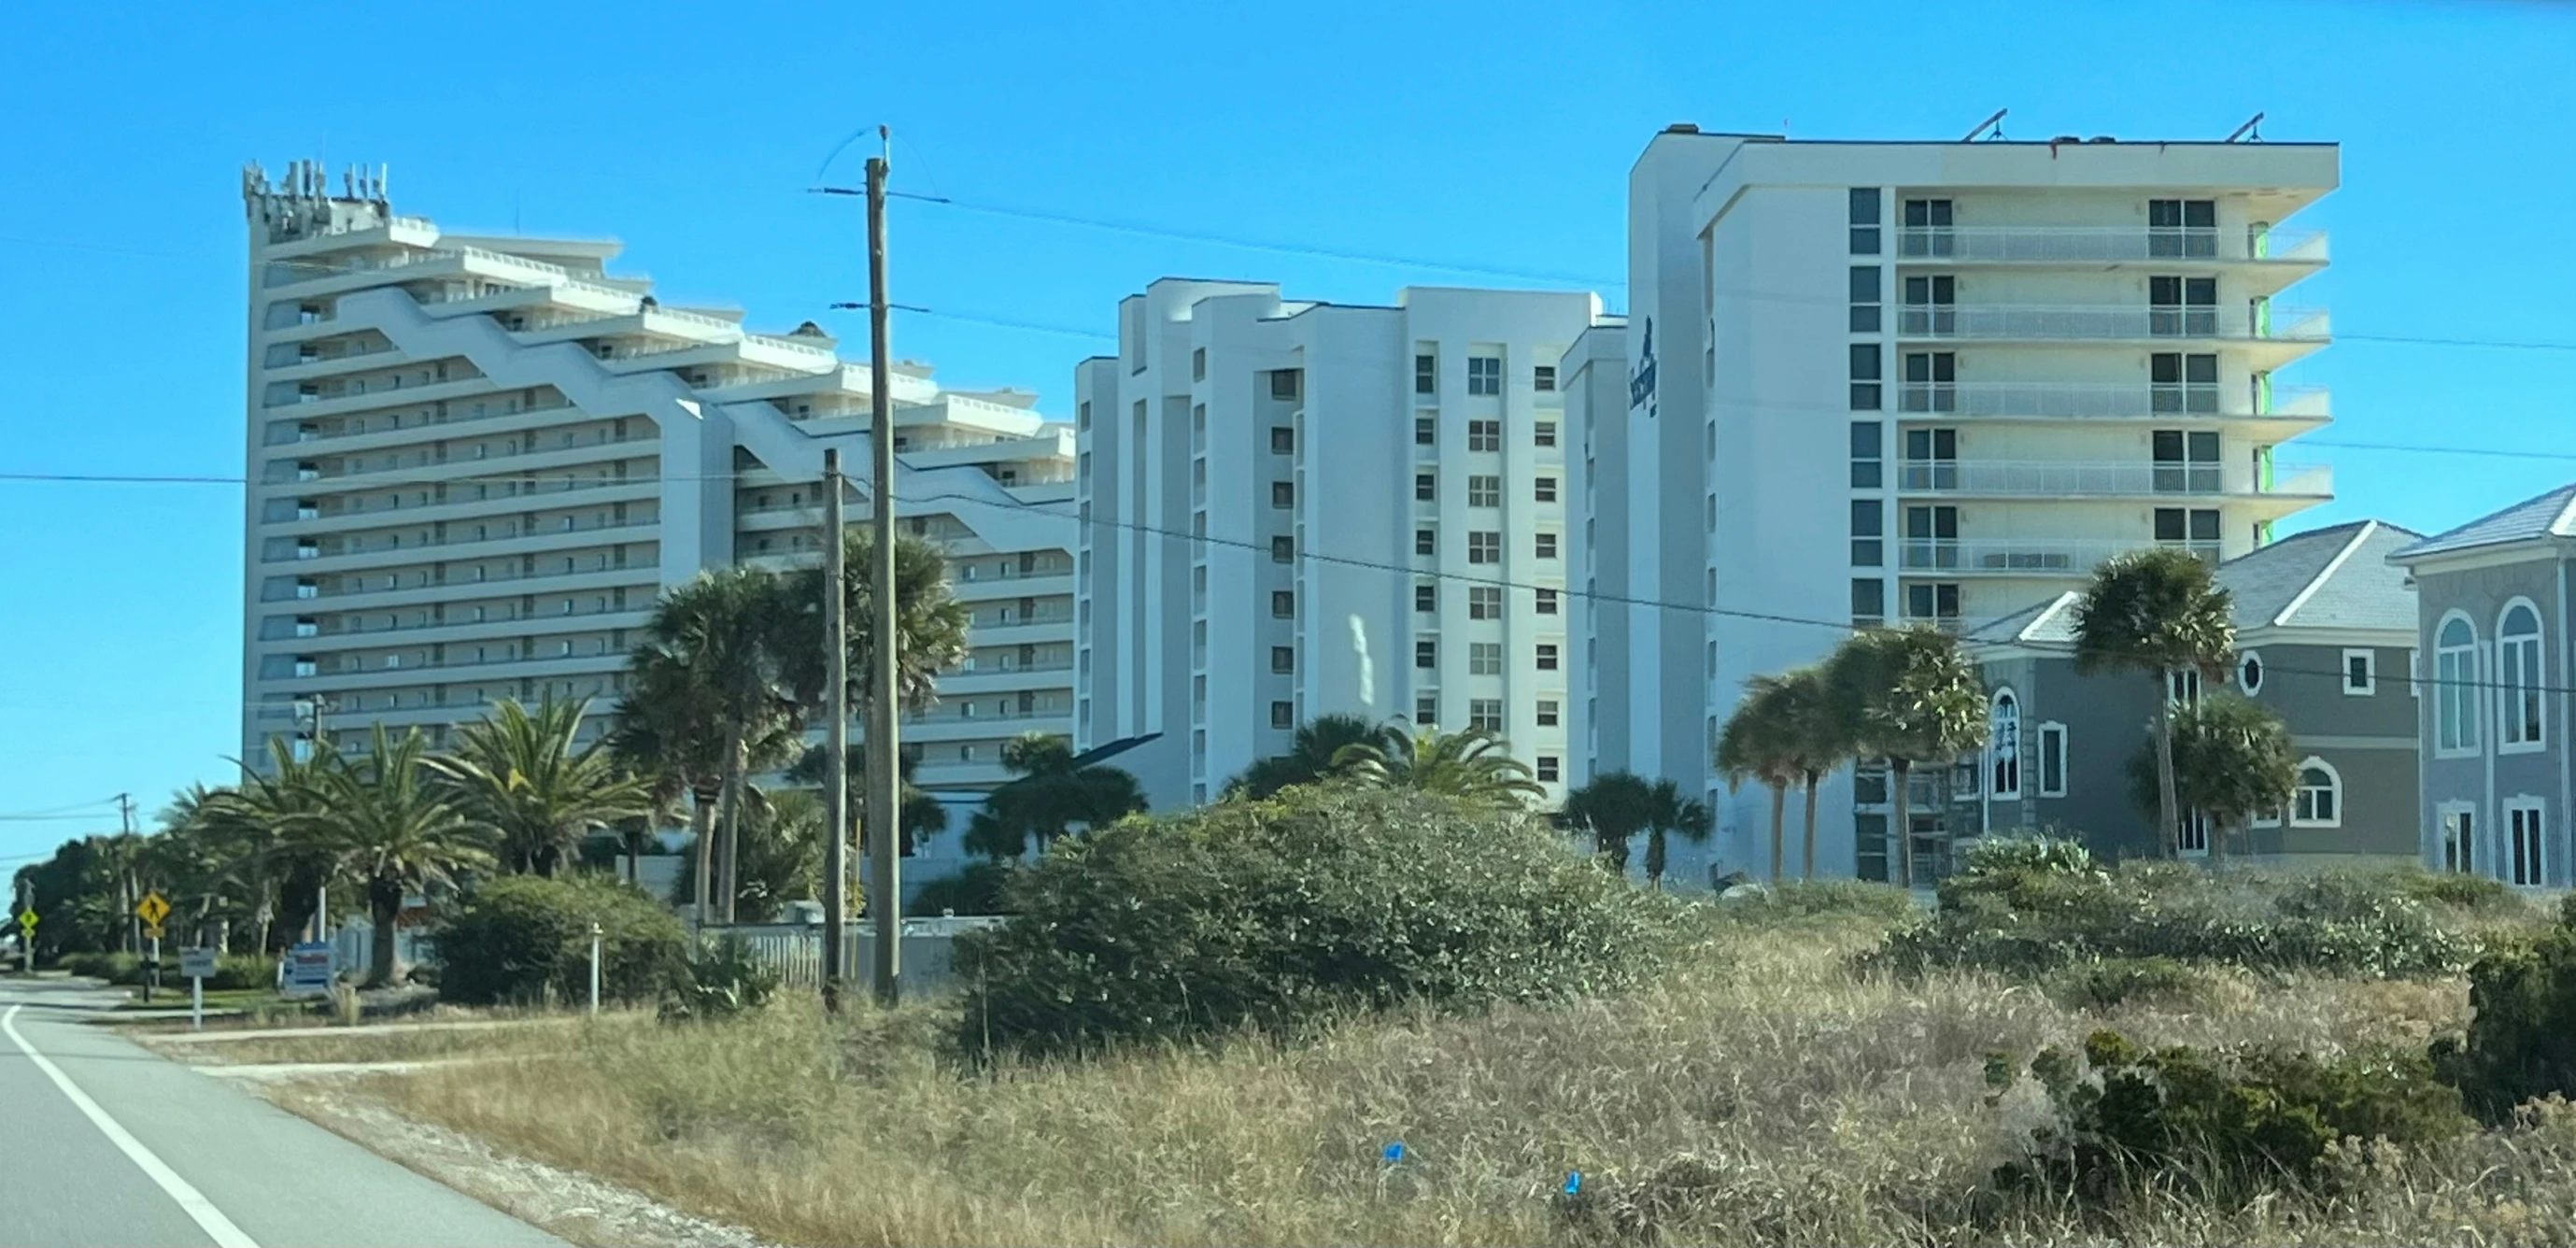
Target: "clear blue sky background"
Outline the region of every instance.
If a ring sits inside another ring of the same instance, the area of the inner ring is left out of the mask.
[[[1650,133],[1668,122],[1835,138],[1951,139],[2000,106],[2009,137],[2220,138],[2259,109],[2269,138],[2342,141],[2344,188],[2301,221],[2333,229],[2335,266],[2306,289],[2344,332],[2576,344],[2576,251],[2564,242],[2576,191],[2576,7],[2552,3],[1857,4],[1539,3],[1102,6],[784,3],[726,7],[642,0],[621,4],[431,4],[313,12],[290,5],[15,5],[0,20],[1,356],[13,383],[0,422],[0,472],[237,474],[243,461],[244,245],[235,171],[245,159],[389,162],[396,205],[456,228],[619,236],[668,300],[732,303],[779,330],[811,316],[858,338],[822,307],[864,290],[854,201],[802,194],[835,144],[875,122],[896,126],[897,187],[972,203],[1424,261],[1591,277],[1622,307],[1625,172]],[[149,816],[177,785],[227,780],[237,739],[241,498],[236,487],[0,483],[0,816],[54,809],[131,791]],[[1116,298],[1165,273],[1279,279],[1300,297],[1383,303],[1400,284],[1491,280],[904,204],[894,214],[896,298],[941,311],[1107,335]],[[2576,454],[2576,351],[2344,342],[2300,368],[2334,390],[2339,423],[2317,442]],[[2576,476],[2576,461],[2321,446],[2343,497],[2297,524],[2370,516],[2439,529]],[[915,315],[897,323],[897,353],[933,361],[950,384],[1031,386],[1061,412],[1074,362],[1108,340]],[[96,824],[0,819],[0,869]],[[833,181],[856,182],[864,140],[831,167]]]

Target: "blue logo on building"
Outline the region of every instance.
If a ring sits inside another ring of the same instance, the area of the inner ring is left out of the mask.
[[[1649,418],[1656,416],[1656,395],[1657,367],[1653,344],[1653,322],[1649,317],[1644,323],[1639,361],[1630,378],[1631,411],[1643,405]]]

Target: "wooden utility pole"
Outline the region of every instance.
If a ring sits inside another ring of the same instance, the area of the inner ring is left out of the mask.
[[[848,969],[844,964],[848,873],[847,844],[851,827],[848,808],[847,760],[849,711],[848,704],[844,484],[837,448],[823,450],[823,488],[825,495],[824,576],[826,751],[824,798],[827,835],[823,888],[822,996],[827,1011],[838,1013]]]
[[[876,933],[872,942],[875,998],[887,1008],[900,1002],[900,891],[897,817],[900,809],[895,675],[897,668],[893,446],[885,247],[886,155],[870,157],[865,168],[870,301],[872,420],[869,436],[872,462],[871,635],[866,762],[867,841],[871,866],[868,910]]]

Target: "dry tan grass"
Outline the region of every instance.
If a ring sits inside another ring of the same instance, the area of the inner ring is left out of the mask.
[[[1986,1174],[2013,1151],[2014,1113],[1986,1103],[1983,1056],[2072,1041],[2107,1019],[2063,1008],[2036,988],[1973,975],[1905,983],[1850,974],[1842,959],[1869,931],[1824,920],[1738,930],[1652,990],[1625,998],[1459,1019],[1422,1015],[1337,1023],[1298,1043],[1246,1036],[1208,1047],[966,1072],[935,1058],[944,1020],[933,1006],[831,1022],[801,999],[732,1025],[669,1027],[627,1017],[548,1032],[450,1033],[492,1062],[379,1078],[370,1087],[399,1108],[545,1161],[602,1175],[783,1242],[826,1244],[1554,1244],[1598,1231],[1567,1221],[1551,1199],[1569,1169],[1624,1188],[1691,1157],[1701,1178],[1629,1237],[1713,1244],[2575,1242],[2576,1117],[2560,1116],[2431,1157],[2355,1159],[2356,1196],[2287,1196],[2237,1211],[2150,1196],[2107,1218],[2045,1200],[1999,1202],[1979,1195]],[[2458,1024],[2466,1009],[2461,985],[2296,980],[2240,984],[2210,1007],[2125,1006],[2107,1018],[2146,1043],[2267,1040],[2321,1049],[2375,1040],[2410,1042]],[[1378,1158],[1397,1139],[1411,1156],[1390,1168]]]

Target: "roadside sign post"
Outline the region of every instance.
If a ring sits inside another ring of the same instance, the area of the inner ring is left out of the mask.
[[[327,995],[334,973],[332,947],[324,942],[300,942],[290,947],[282,971],[280,988],[282,996],[298,998]]]
[[[599,1009],[601,990],[601,960],[602,926],[595,921],[590,928],[589,1013],[595,1016]]]
[[[134,913],[144,923],[150,943],[149,959],[143,983],[143,1001],[148,1004],[152,999],[153,990],[158,986],[160,971],[160,940],[162,936],[162,922],[170,914],[171,904],[156,890],[146,892],[135,906]]]
[[[32,977],[35,970],[34,964],[35,952],[34,938],[38,923],[37,913],[31,908],[20,911],[17,921],[22,933],[20,967],[22,974]]]
[[[215,973],[218,952],[211,948],[200,947],[181,951],[181,973],[190,980],[192,1029],[201,1031],[203,1019],[203,981]]]

